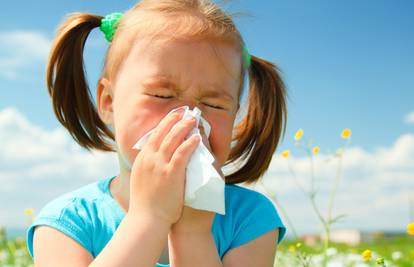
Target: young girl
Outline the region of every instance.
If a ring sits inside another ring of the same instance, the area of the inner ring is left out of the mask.
[[[84,148],[118,152],[120,175],[105,178],[58,197],[44,206],[27,232],[27,245],[36,266],[170,266],[273,266],[277,245],[284,237],[286,229],[271,201],[261,193],[235,184],[244,182],[251,183],[261,178],[267,169],[286,125],[286,96],[285,87],[276,66],[269,62],[249,54],[242,38],[229,15],[207,0],[143,0],[124,14],[116,13],[103,17],[86,13],[74,13],[60,26],[51,51],[47,68],[47,83],[56,116],[77,142]],[[225,215],[184,206],[185,175],[186,165],[199,142],[203,142],[215,157],[214,166],[219,172],[224,165],[244,160],[233,173],[225,176]],[[97,86],[97,109],[93,104],[85,77],[83,62],[83,49],[88,33],[99,26],[110,43],[101,76]],[[196,125],[194,120],[181,120],[183,114],[179,110],[166,116],[172,110],[181,106],[198,107],[211,127],[208,139],[201,126],[202,139],[197,135],[185,138]],[[247,73],[249,77],[247,115],[235,126],[236,115],[241,110],[240,101]],[[141,150],[131,148],[143,135],[155,127],[155,130]]]

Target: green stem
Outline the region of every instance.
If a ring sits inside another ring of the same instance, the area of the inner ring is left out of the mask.
[[[288,167],[293,177],[295,182],[301,190],[305,195],[305,196],[309,198],[311,202],[311,205],[318,218],[321,222],[326,232],[327,226],[327,224],[321,213],[317,207],[315,199],[315,195],[316,195],[315,191],[309,192],[304,189],[303,186],[301,186],[297,179],[296,175],[290,164],[288,160]]]
[[[333,189],[331,192],[330,196],[328,212],[328,222],[330,222],[332,218],[332,214],[334,199],[337,192],[338,187],[339,187],[341,175],[342,164],[343,152],[342,152],[339,158],[338,166],[337,170],[336,177]]]
[[[264,191],[265,191],[267,195],[268,195],[275,201],[276,205],[279,209],[283,215],[283,216],[286,220],[288,225],[292,232],[295,238],[296,239],[300,238],[299,237],[295,228],[286,211],[280,203],[275,194],[271,194],[266,188],[263,183],[261,179],[259,182],[259,183]]]

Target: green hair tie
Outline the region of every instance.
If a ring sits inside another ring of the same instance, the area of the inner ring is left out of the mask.
[[[101,21],[100,29],[104,34],[107,41],[110,42],[112,41],[114,35],[119,23],[117,23],[119,19],[123,16],[123,13],[118,12],[114,12],[105,16]]]
[[[245,69],[248,69],[250,67],[251,61],[251,56],[246,47],[244,45],[243,48],[242,54],[243,60],[243,64]]]

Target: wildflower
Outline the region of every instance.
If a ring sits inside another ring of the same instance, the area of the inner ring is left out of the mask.
[[[299,248],[302,246],[302,243],[298,242],[297,244],[296,242],[296,247]]]
[[[377,264],[380,265],[384,265],[384,258],[378,258],[376,261]]]
[[[347,139],[351,137],[351,130],[348,128],[346,128],[342,131],[341,136],[342,138]]]
[[[288,252],[294,253],[296,251],[296,247],[294,245],[290,245],[288,249],[290,251]]]
[[[31,216],[29,215],[33,215],[34,211],[32,208],[28,208],[24,210],[24,212],[25,214]]]
[[[391,255],[392,255],[392,259],[395,261],[399,260],[402,256],[402,252],[398,251],[393,251]]]
[[[329,256],[333,256],[337,254],[338,252],[336,248],[332,247],[331,247],[327,249],[326,250],[326,255]]]
[[[320,150],[319,146],[315,146],[312,151],[314,155],[318,154]]]
[[[407,233],[410,235],[414,235],[414,222],[412,222],[408,224],[407,227]]]
[[[303,130],[301,129],[299,129],[296,133],[294,138],[295,138],[296,141],[299,141],[301,138],[303,134]]]
[[[285,158],[287,158],[289,155],[289,150],[285,150],[280,154]]]
[[[364,261],[368,261],[370,260],[372,256],[372,252],[371,251],[367,249],[368,250],[365,250],[362,254],[362,258],[363,256]]]

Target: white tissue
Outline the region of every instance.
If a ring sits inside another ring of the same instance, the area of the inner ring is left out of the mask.
[[[225,182],[213,165],[214,157],[202,141],[200,141],[198,147],[194,150],[186,169],[185,201],[184,204],[196,209],[207,210],[225,215]],[[187,139],[194,134],[201,136],[198,126],[201,120],[202,124],[207,137],[209,137],[211,127],[207,121],[201,117],[201,110],[196,107],[192,110],[189,110],[189,106],[183,106],[184,112],[182,119],[191,116],[196,118],[196,125],[185,139]],[[141,149],[150,136],[154,129],[152,129],[139,139],[137,143],[132,147],[135,149]],[[181,108],[177,108],[170,111],[167,115],[176,110]]]

